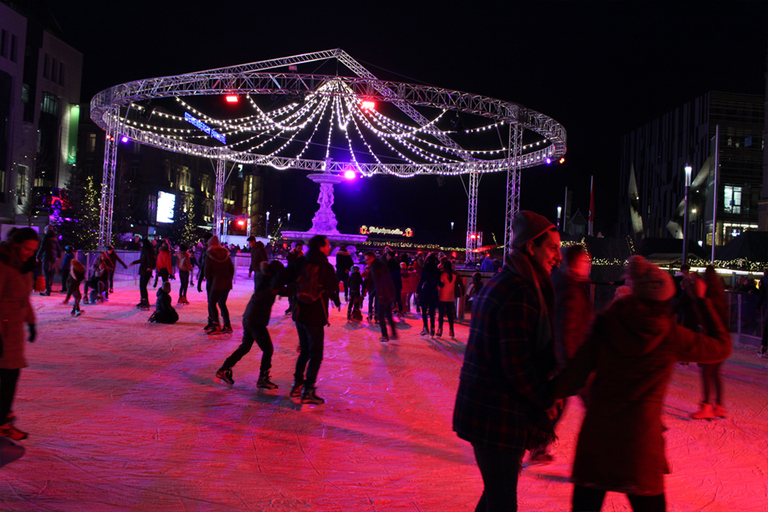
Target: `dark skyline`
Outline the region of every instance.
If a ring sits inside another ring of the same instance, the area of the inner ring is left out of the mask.
[[[219,2],[214,7],[194,8],[175,2],[134,2],[130,6],[85,0],[50,3],[64,40],[84,54],[82,98],[85,103],[100,90],[132,80],[178,74],[340,47],[381,78],[467,91],[518,103],[546,114],[561,123],[568,132],[568,151],[565,164],[523,170],[520,207],[537,211],[554,220],[566,186],[574,192],[572,209],[588,213],[590,175],[596,176],[596,230],[611,235],[616,219],[620,141],[623,134],[710,90],[757,94],[765,92],[766,50],[768,46],[768,1],[599,2],[585,1],[538,2],[501,6],[496,2],[475,2],[454,8],[446,4],[396,3],[373,8],[354,3],[298,5]],[[452,220],[462,232],[466,226],[466,196],[459,178],[420,177],[409,180],[378,176],[338,191],[335,209],[343,230],[365,215],[391,220],[390,225],[408,224],[447,231]],[[504,216],[504,176],[495,174],[480,180],[478,228],[503,238]]]

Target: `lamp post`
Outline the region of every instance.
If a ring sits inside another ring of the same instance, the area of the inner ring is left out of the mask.
[[[688,232],[689,198],[691,183],[691,179],[692,167],[686,163],[685,170],[685,196],[684,205],[685,209],[684,214],[683,239],[683,248],[682,263],[687,264],[688,240]]]
[[[266,211],[266,216],[265,237],[268,238],[269,238],[268,232],[268,228],[270,213],[269,211]]]

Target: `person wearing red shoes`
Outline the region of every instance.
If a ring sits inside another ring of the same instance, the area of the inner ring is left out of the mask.
[[[11,229],[8,235],[8,240],[0,244],[0,317],[0,323],[3,327],[0,336],[0,436],[15,440],[27,439],[28,434],[18,429],[14,424],[15,417],[11,412],[21,368],[27,367],[24,350],[25,335],[24,324],[28,325],[29,332],[28,341],[33,343],[36,337],[35,316],[29,298],[32,287],[31,271],[35,263],[34,257],[39,245],[37,234],[32,228]]]

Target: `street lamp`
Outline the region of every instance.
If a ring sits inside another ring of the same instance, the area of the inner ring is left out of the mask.
[[[268,230],[268,226],[269,222],[270,212],[268,211],[266,211],[266,218],[265,237],[268,238],[269,238]]]
[[[692,167],[686,163],[685,170],[685,196],[684,205],[685,209],[684,214],[683,239],[683,248],[682,263],[687,264],[688,242],[688,232],[689,198],[691,182]]]

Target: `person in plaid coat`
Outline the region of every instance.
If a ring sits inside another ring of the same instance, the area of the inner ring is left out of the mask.
[[[513,249],[507,256],[505,266],[483,288],[476,298],[454,411],[453,428],[459,437],[471,443],[484,485],[484,490],[475,511],[517,510],[517,481],[524,453],[549,441],[554,434],[554,427],[548,413],[555,402],[549,376],[555,368],[554,339],[554,289],[549,275],[561,260],[559,231],[544,217],[529,211],[521,211],[513,219]]]

